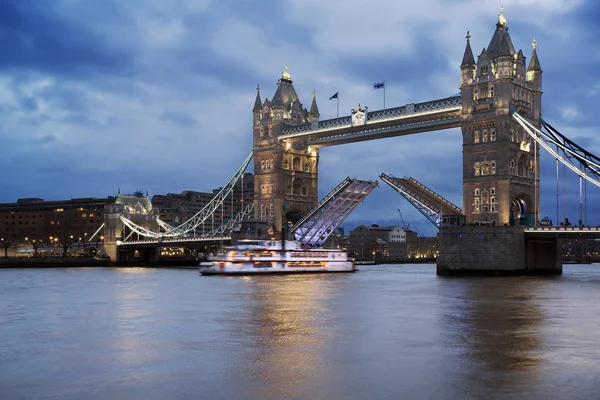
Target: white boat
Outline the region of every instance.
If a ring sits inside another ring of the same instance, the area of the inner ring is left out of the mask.
[[[346,251],[330,249],[309,249],[299,242],[286,240],[282,247],[282,241],[270,240],[241,240],[237,246],[227,247],[224,255],[200,264],[200,274],[205,275],[250,275],[273,274],[320,273],[343,272],[357,272],[353,259],[348,258]]]

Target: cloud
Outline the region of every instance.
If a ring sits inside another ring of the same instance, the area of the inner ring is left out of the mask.
[[[111,1],[95,2],[65,1],[41,4],[32,0],[0,3],[0,136],[0,168],[5,171],[0,201],[13,201],[18,197],[60,198],[113,195],[118,187],[125,191],[148,190],[153,194],[191,190],[209,191],[227,181],[251,149],[251,122],[256,83],[260,83],[262,98],[271,98],[284,65],[288,63],[300,100],[309,107],[312,90],[316,89],[322,119],[336,117],[336,102],[326,100],[339,90],[340,114],[345,115],[359,103],[373,110],[383,107],[383,93],[372,89],[373,82],[386,80],[386,107],[446,97],[458,93],[460,62],[464,51],[466,30],[470,30],[475,54],[489,44],[499,10],[484,1],[458,0],[451,4],[440,0],[422,0],[418,7],[404,1],[341,1],[293,0],[256,3],[183,0]],[[544,70],[544,118],[599,153],[596,118],[598,57],[593,55],[600,31],[596,25],[599,7],[589,2],[569,0],[505,0],[504,7],[514,44],[530,56],[533,36],[539,41],[538,54]],[[460,206],[462,202],[462,136],[456,129],[321,149],[319,194],[324,195],[346,176],[376,180],[381,172],[414,177]],[[423,222],[422,216],[382,182],[380,186],[347,221],[398,221],[397,208],[410,220]],[[542,209],[552,209],[553,164],[550,159],[544,164]]]

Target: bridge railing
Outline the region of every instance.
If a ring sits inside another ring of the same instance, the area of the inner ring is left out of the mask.
[[[600,232],[600,226],[572,226],[568,227],[554,226],[540,226],[536,227],[529,227],[525,229],[525,232],[547,232],[551,233],[566,232],[579,232],[584,233],[588,232],[593,233]]]
[[[461,106],[461,96],[452,96],[452,97],[419,103],[409,104],[397,107],[367,112],[367,122],[374,122],[389,119],[421,114],[432,112],[448,110],[457,108]],[[347,127],[352,125],[352,116],[341,117],[319,121],[318,124],[309,123],[293,126],[286,126],[282,131],[282,136],[315,131],[324,130],[340,127]]]

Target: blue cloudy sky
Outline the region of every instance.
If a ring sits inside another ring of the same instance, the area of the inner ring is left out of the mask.
[[[271,98],[285,64],[289,65],[296,90],[306,106],[310,105],[312,89],[316,89],[322,119],[335,116],[335,101],[327,101],[334,92],[340,92],[340,114],[347,114],[358,102],[372,109],[382,108],[382,92],[373,90],[373,82],[386,80],[388,107],[450,96],[459,92],[459,67],[464,49],[466,30],[470,30],[475,55],[489,43],[501,3],[480,0],[360,1],[338,0],[217,1],[209,0],[7,0],[0,2],[0,202],[11,202],[20,197],[64,198],[113,195],[118,191],[148,190],[151,195],[186,190],[208,191],[225,183],[251,149],[251,122],[256,83],[261,84],[263,97]],[[594,0],[502,0],[515,48],[522,48],[529,59],[533,37],[539,41],[538,52],[544,75],[543,116],[561,131],[596,154],[600,154],[600,124],[596,117],[600,103],[600,27],[600,3]],[[381,172],[414,177],[461,206],[461,133],[456,129],[326,148],[321,151],[320,190],[322,196],[346,176],[375,180]],[[361,222],[397,223],[399,206],[407,220],[426,234],[434,231],[423,218],[384,183],[351,216],[345,226],[352,227]],[[546,155],[542,162],[542,215],[556,216],[556,186],[554,161]],[[567,217],[579,219],[578,180],[570,174],[567,180]],[[600,189],[588,185],[588,223],[600,224]]]

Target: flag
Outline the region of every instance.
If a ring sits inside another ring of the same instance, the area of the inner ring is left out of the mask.
[[[378,89],[386,87],[385,86],[385,82],[378,82],[380,83],[376,83],[373,85],[374,89]]]
[[[337,99],[338,97],[339,92],[337,92],[329,98],[329,100],[333,99]]]

